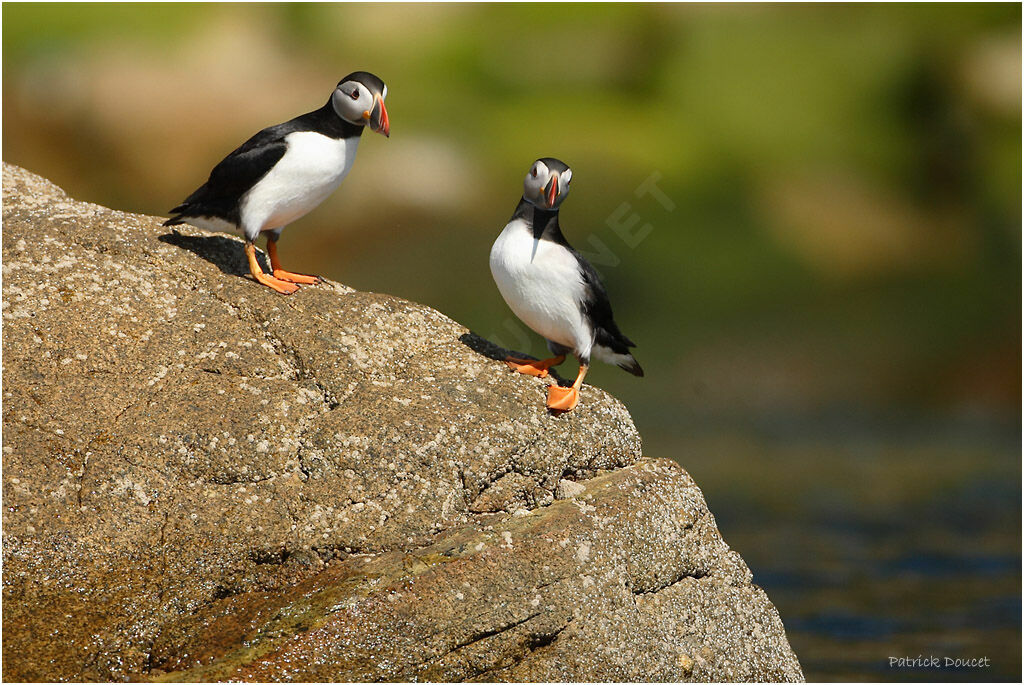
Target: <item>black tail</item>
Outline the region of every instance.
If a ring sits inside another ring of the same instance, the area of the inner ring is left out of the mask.
[[[166,226],[173,226],[183,224],[185,223],[184,215],[188,214],[189,208],[188,203],[182,203],[169,211],[171,217],[161,225]]]
[[[644,372],[642,368],[633,356],[630,354],[627,359],[619,363],[618,366],[628,372],[635,376],[640,377],[644,377]]]
[[[620,358],[616,363],[619,367],[632,374],[639,377],[645,376],[643,370],[628,348],[637,346],[629,338],[623,335],[613,321],[608,326],[597,328],[595,343],[615,354]]]

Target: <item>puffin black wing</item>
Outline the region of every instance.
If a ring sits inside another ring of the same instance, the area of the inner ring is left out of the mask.
[[[344,121],[334,113],[329,100],[323,107],[260,131],[232,152],[213,169],[207,182],[190,195],[183,203],[171,210],[172,218],[163,224],[169,226],[183,223],[186,217],[212,216],[223,219],[238,226],[240,222],[239,207],[242,197],[280,161],[287,151],[286,137],[293,132],[312,131],[336,139],[360,135],[364,127]]]
[[[576,250],[567,241],[561,231],[558,219],[558,212],[539,208],[529,203],[523,197],[513,214],[513,219],[519,218],[524,220],[532,227],[534,238],[539,239],[550,240],[569,251],[575,259],[585,286],[585,293],[582,305],[584,314],[593,326],[595,334],[595,343],[622,357],[614,362],[629,373],[642,377],[645,373],[628,349],[636,345],[620,331],[614,319],[608,295],[600,278],[593,266]]]
[[[282,126],[276,126],[261,131],[240,146],[214,167],[207,182],[190,195],[184,202],[171,210],[172,218],[163,224],[169,226],[180,224],[188,217],[215,216],[236,225],[240,224],[239,207],[242,196],[264,177],[285,154],[288,146],[278,129]]]
[[[594,326],[596,344],[609,349],[619,355],[625,355],[626,359],[617,365],[634,375],[641,377],[645,374],[628,349],[637,345],[621,332],[614,319],[609,299],[603,284],[594,267],[574,249],[570,248],[577,260],[586,288],[585,299],[583,303],[584,313]]]

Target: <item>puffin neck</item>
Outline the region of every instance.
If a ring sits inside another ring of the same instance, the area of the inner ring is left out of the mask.
[[[527,223],[536,239],[547,239],[557,241],[561,234],[558,222],[558,209],[546,210],[527,201],[525,197],[520,200],[513,215],[513,219],[522,219]]]

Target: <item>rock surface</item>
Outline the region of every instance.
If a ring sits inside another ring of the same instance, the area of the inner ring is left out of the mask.
[[[511,373],[497,360],[505,353],[429,307],[328,282],[284,298],[248,279],[239,240],[192,229],[178,236],[159,226],[158,220],[74,201],[46,180],[6,163],[3,172],[3,680],[239,679],[256,680],[801,680],[802,674],[777,613],[738,555],[725,545],[698,488],[674,462],[641,458],[639,434],[622,404],[595,387],[585,385],[579,410],[554,417],[543,408],[547,381]]]

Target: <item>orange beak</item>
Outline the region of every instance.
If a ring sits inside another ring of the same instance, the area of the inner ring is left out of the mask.
[[[548,208],[553,208],[556,199],[559,193],[558,181],[559,177],[557,173],[553,173],[546,189],[546,200]]]
[[[373,131],[377,132],[389,137],[390,128],[388,115],[382,97],[376,94],[374,106],[368,114],[368,124]]]

